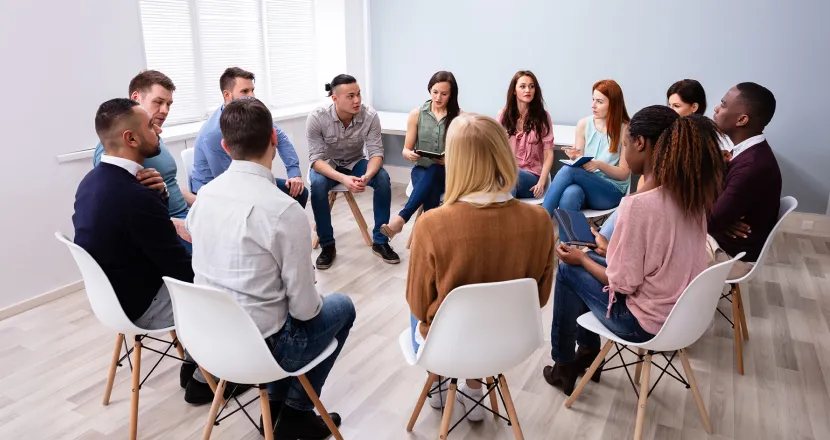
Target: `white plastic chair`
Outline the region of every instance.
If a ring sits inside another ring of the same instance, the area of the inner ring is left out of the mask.
[[[604,337],[607,341],[569,398],[565,403],[565,407],[570,408],[596,370],[607,363],[605,358],[612,346],[616,344],[617,350],[611,359],[618,356],[626,368],[629,364],[624,363],[622,355],[623,349],[631,351],[625,347],[638,347],[638,360],[632,385],[639,383],[640,387],[638,395],[639,401],[634,433],[634,440],[641,440],[645,416],[646,403],[650,392],[650,373],[653,355],[659,353],[668,361],[665,367],[658,366],[662,371],[661,378],[670,367],[677,374],[675,378],[691,389],[706,432],[712,435],[712,428],[686,353],[689,347],[699,339],[708,328],[720,298],[719,288],[723,285],[733,264],[745,254],[741,253],[732,260],[709,267],[695,278],[682,293],[657,335],[649,341],[642,343],[633,343],[620,338],[605,327],[592,312],[585,313],[576,320],[582,328]],[[688,381],[684,380],[671,362],[678,353]],[[670,353],[670,358],[666,356],[666,352]]]
[[[245,384],[258,384],[265,439],[273,440],[273,427],[266,384],[289,377],[297,378],[336,439],[343,440],[340,433],[304,374],[328,358],[337,349],[337,341],[333,340],[323,352],[303,368],[291,373],[284,371],[276,361],[256,325],[250,317],[228,293],[209,287],[196,285],[165,277],[164,281],[171,295],[175,320],[182,341],[186,341],[189,353],[203,366],[221,379],[213,401],[202,439],[209,439],[219,409],[222,404],[222,395],[228,381]]]
[[[518,200],[524,203],[536,205],[541,205],[544,199],[544,195],[540,198],[518,198]],[[545,191],[550,187],[551,181],[550,175],[548,175],[546,180]]]
[[[406,189],[406,196],[410,197],[413,190],[414,190],[414,186],[410,178],[410,180]],[[413,221],[413,232],[414,230],[414,224],[418,219],[423,212],[423,206],[420,206],[415,215],[415,219]],[[406,245],[406,249],[410,249],[414,234],[411,231]],[[444,199],[444,194],[442,193],[440,197],[440,202],[443,203]]]
[[[115,344],[102,403],[106,406],[109,402],[117,368],[122,360],[133,353],[132,368],[132,388],[130,422],[130,439],[137,439],[137,422],[140,385],[144,383],[140,376],[140,364],[143,339],[147,338],[168,344],[159,361],[166,357],[174,357],[166,354],[171,347],[176,347],[180,360],[184,360],[184,349],[178,342],[175,327],[149,330],[138,327],[126,316],[113,288],[104,271],[88,252],[71,241],[59,231],[54,236],[68,247],[82,275],[87,296],[92,310],[96,317],[102,324],[118,334]],[[126,348],[125,335],[134,335],[134,347],[128,350],[124,357],[120,357],[122,344]],[[160,340],[147,335],[167,332],[173,338],[171,342]],[[204,374],[209,383],[213,382],[210,374]]]
[[[335,202],[338,193],[342,193],[348,203],[354,218],[357,223],[359,229],[363,236],[365,244],[368,246],[372,246],[373,242],[368,230],[368,226],[360,209],[352,193],[342,184],[337,184],[329,190],[328,198],[329,200],[329,210],[331,211]],[[313,242],[313,248],[316,249],[319,245],[319,237],[315,235]],[[307,174],[307,183],[311,189],[311,182],[310,178],[311,174],[311,168],[309,168],[309,172]],[[313,229],[316,231],[316,224]]]
[[[185,170],[187,182],[187,189],[192,192],[191,183],[191,179],[192,171],[194,166],[194,162],[195,148],[185,148],[181,154],[182,159]]]
[[[589,221],[594,223],[597,228],[603,224],[597,222],[600,221],[595,219],[602,219],[603,217],[607,217],[614,213],[618,208],[618,206],[610,209],[603,210],[583,209],[580,211]],[[624,196],[629,195],[631,190],[631,185],[630,181],[627,190]]]
[[[766,257],[767,252],[771,246],[775,236],[783,221],[798,205],[797,201],[794,197],[786,196],[781,199],[779,207],[778,220],[774,227],[766,239],[758,258],[756,262],[752,264],[752,269],[744,276],[738,279],[725,281],[730,285],[730,291],[721,297],[730,301],[732,310],[732,320],[729,322],[733,325],[735,342],[735,349],[737,361],[737,369],[739,374],[744,375],[743,355],[742,350],[743,340],[749,340],[748,332],[742,296],[740,287],[740,283],[750,281],[756,276]]]
[[[426,339],[415,356],[409,327],[399,335],[399,343],[406,361],[411,365],[421,367],[430,372],[407,426],[407,431],[411,433],[432,385],[440,377],[449,378],[450,384],[439,437],[444,440],[448,434],[458,379],[487,378],[487,393],[490,397],[491,410],[496,417],[500,417],[494,390],[501,389],[509,419],[516,439],[524,439],[506,380],[502,373],[515,367],[527,359],[543,342],[543,334],[537,282],[531,278],[500,282],[468,285],[453,289],[439,307]]]

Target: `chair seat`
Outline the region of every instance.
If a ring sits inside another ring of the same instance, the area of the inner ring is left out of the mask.
[[[540,205],[544,202],[544,197],[540,198],[518,198],[519,201],[528,204],[536,205]]]
[[[399,336],[399,344],[403,355],[406,361],[409,365],[415,365],[417,360],[412,343],[412,338],[411,329],[407,327]]]
[[[342,184],[337,184],[328,191],[333,192],[348,192],[348,190],[346,186]]]
[[[581,212],[587,219],[602,217],[611,214],[615,212],[617,208],[614,208],[605,210],[601,210],[585,209],[581,210]]]
[[[578,317],[577,322],[581,327],[607,339],[614,341],[618,343],[634,347],[649,349],[650,340],[644,343],[635,343],[624,340],[606,328],[592,312],[588,312]],[[658,349],[655,348],[656,351],[669,351],[662,348]],[[677,347],[677,349],[683,348],[685,347]]]

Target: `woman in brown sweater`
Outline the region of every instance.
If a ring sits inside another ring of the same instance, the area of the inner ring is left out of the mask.
[[[518,166],[503,128],[493,118],[469,113],[459,115],[449,126],[446,141],[446,188],[444,206],[424,213],[415,226],[409,266],[406,297],[412,313],[413,347],[417,353],[419,342],[424,340],[441,302],[454,288],[468,284],[496,282],[525,278],[537,279],[541,308],[548,301],[552,288],[555,244],[552,223],[546,211],[541,207],[522,203],[512,197],[511,191],[517,184]],[[466,389],[462,383],[461,391],[474,396],[482,394],[480,383],[468,379]],[[467,418],[474,421],[484,419],[484,410],[479,405]],[[443,405],[440,399],[430,399],[431,406],[439,408]]]

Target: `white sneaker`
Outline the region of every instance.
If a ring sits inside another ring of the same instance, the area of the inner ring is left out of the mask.
[[[441,409],[445,406],[448,392],[448,387],[447,382],[441,385],[440,392],[437,390],[431,393],[431,394],[428,398],[429,405],[435,409]],[[436,388],[439,382],[432,382],[431,390]]]
[[[467,386],[466,382],[462,382],[458,388],[458,390],[463,392],[477,401],[484,396],[483,387],[478,389],[472,389]],[[467,419],[472,422],[480,422],[485,418],[486,411],[482,405],[476,405],[474,409],[467,415]],[[460,393],[456,393],[456,400],[465,407],[465,413],[466,411],[466,406],[474,406],[475,402],[467,398]]]

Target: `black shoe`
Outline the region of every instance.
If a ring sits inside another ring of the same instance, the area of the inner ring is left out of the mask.
[[[584,349],[580,346],[577,350],[575,360],[574,358],[574,363],[584,370],[588,369],[600,353],[600,349]],[[599,384],[602,370],[600,366],[594,373],[590,379],[594,382]]]
[[[183,362],[180,369],[180,384],[181,388],[185,389],[188,383],[192,377],[197,368],[197,364],[190,362]]]
[[[307,411],[300,411],[284,405],[274,433],[275,440],[295,440],[299,439],[308,440],[322,440],[328,438],[332,434],[321,417],[316,414],[313,410]],[[336,413],[328,413],[336,427],[339,427],[341,423],[341,417]]]
[[[543,369],[543,376],[547,383],[562,390],[567,396],[571,395],[575,387],[576,380],[580,374],[584,373],[584,369],[580,368],[574,361],[566,364],[555,364],[552,366],[545,366]]]
[[[272,433],[275,428],[281,412],[283,408],[283,402],[271,400],[269,400],[269,404],[271,415],[271,419],[272,427],[271,425]],[[266,429],[263,425],[263,417],[261,416],[259,421],[259,425],[262,430]],[[260,432],[264,435],[264,431]]]
[[[331,267],[336,256],[336,249],[334,245],[323,247],[321,253],[316,260],[316,266],[318,270],[325,270]]]
[[[184,400],[188,403],[195,405],[202,405],[212,403],[214,395],[208,384],[200,382],[196,380],[190,380],[186,386]],[[252,387],[249,385],[244,385],[227,382],[223,395],[226,400],[234,396],[238,396],[243,394]]]
[[[397,253],[393,250],[391,246],[387,243],[382,244],[374,243],[372,246],[372,251],[377,255],[381,257],[385,263],[392,264],[400,264],[400,259]]]

